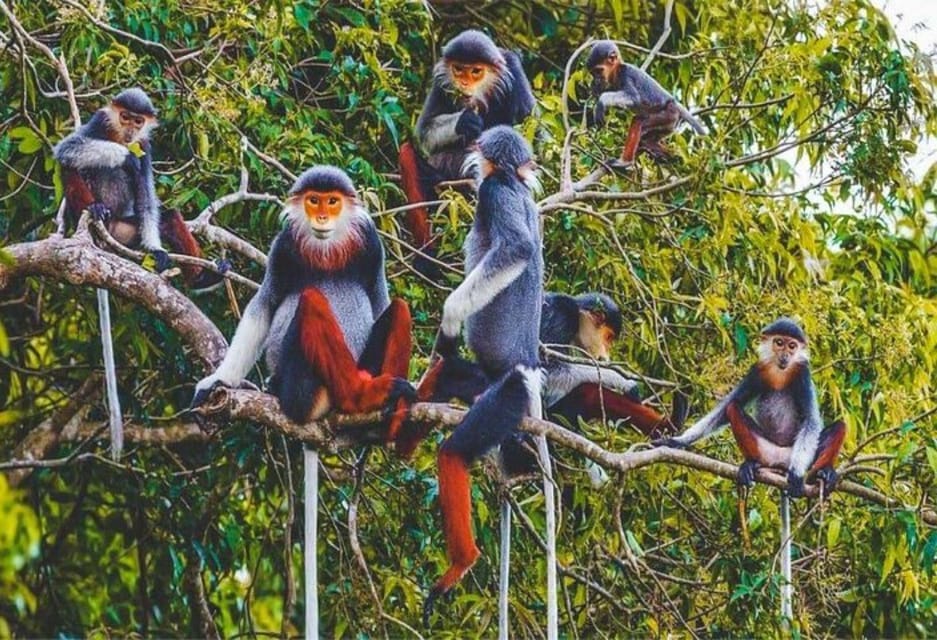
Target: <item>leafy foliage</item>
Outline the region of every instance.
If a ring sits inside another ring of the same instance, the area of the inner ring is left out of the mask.
[[[922,136],[937,132],[933,71],[912,44],[897,42],[888,21],[866,2],[833,0],[820,6],[766,1],[739,11],[738,3],[675,1],[671,34],[648,70],[703,117],[711,135],[670,138],[681,163],[661,168],[644,159],[636,172],[603,178],[600,197],[544,207],[545,253],[550,289],[574,292],[602,289],[626,305],[628,331],[616,354],[628,369],[679,384],[700,414],[749,366],[759,329],[781,313],[800,318],[809,336],[823,416],[847,421],[846,454],[864,469],[851,478],[912,505],[933,504],[937,471],[934,401],[937,390],[937,273],[933,173],[918,185],[905,165]],[[572,126],[582,122],[588,74],[574,60],[568,95],[563,95],[565,61],[587,37],[609,36],[649,48],[663,30],[664,4],[614,1],[513,3],[301,2],[170,0],[113,3],[42,0],[7,3],[20,22],[68,64],[84,118],[122,87],[139,84],[153,96],[162,118],[154,146],[160,199],[190,217],[237,187],[243,161],[253,191],[284,194],[291,180],[241,143],[242,137],[295,173],[318,161],[348,168],[373,213],[404,203],[394,174],[397,144],[411,136],[435,56],[444,41],[466,27],[481,27],[521,53],[539,101],[539,115],[522,126],[540,158],[546,195],[559,192],[567,107]],[[197,635],[184,571],[195,563],[222,633],[300,632],[303,608],[285,596],[301,565],[301,526],[292,495],[301,478],[299,446],[248,424],[231,424],[207,443],[134,447],[120,466],[97,459],[32,473],[23,498],[0,487],[0,635],[89,635],[93,633]],[[737,500],[730,484],[691,470],[653,467],[626,475],[598,491],[591,489],[579,458],[557,450],[563,505],[559,543],[562,628],[585,635],[768,635],[779,630],[776,493],[760,486],[747,501],[751,550],[740,546]],[[330,636],[407,634],[418,621],[423,594],[446,563],[435,504],[437,433],[409,464],[372,451],[360,484],[349,480],[357,459],[350,453],[323,459],[333,476],[321,491],[319,557],[323,627]],[[937,626],[937,536],[914,511],[881,508],[838,494],[827,505],[795,504],[796,631],[803,635],[924,636]],[[93,291],[30,280],[4,293],[0,331],[0,438],[10,451],[101,365]],[[53,66],[0,17],[0,178],[10,191],[0,198],[0,243],[24,242],[51,233],[61,193],[50,148],[74,127]],[[123,406],[139,425],[176,424],[199,374],[177,335],[127,300],[112,301]],[[496,617],[497,485],[486,479],[476,485],[476,528],[484,556],[434,624],[440,635],[488,634]],[[515,539],[511,598],[513,634],[538,636],[544,617],[544,565],[536,536],[543,528],[542,499],[534,485],[514,491],[525,518]],[[418,350],[412,377],[422,374],[446,291],[430,287],[404,267],[412,258],[396,215],[381,215],[393,291],[413,306]],[[264,248],[278,227],[276,204],[246,202],[221,209],[214,221]],[[579,131],[572,139],[573,176],[579,179],[617,149],[628,122],[621,117],[604,131]],[[453,266],[471,217],[471,202],[448,192],[433,221]],[[642,444],[642,439],[622,426],[582,425],[589,438],[614,451]],[[196,300],[229,336],[237,318],[224,294]],[[369,574],[362,570],[349,543],[349,504],[357,504],[358,534]],[[722,435],[702,447],[720,459],[739,460],[730,438]],[[237,258],[237,270],[257,280],[261,268]],[[623,54],[639,65],[645,51],[627,46]],[[104,412],[99,399],[88,421],[98,423]],[[242,305],[251,292],[235,289]]]

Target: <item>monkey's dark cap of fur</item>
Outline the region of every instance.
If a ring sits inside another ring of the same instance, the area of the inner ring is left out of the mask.
[[[594,67],[600,63],[605,61],[608,56],[613,52],[618,53],[618,47],[614,42],[607,40],[603,40],[595,43],[591,50],[586,63],[586,66],[590,69]]]
[[[532,150],[528,142],[508,125],[498,125],[483,132],[477,142],[479,153],[486,159],[501,169],[511,169],[515,170],[533,160]]]
[[[805,334],[798,324],[792,319],[788,317],[782,317],[765,327],[762,332],[762,336],[769,335],[779,335],[793,338],[803,343],[807,343],[807,338]]]
[[[502,69],[506,64],[505,59],[501,51],[487,35],[477,30],[466,30],[449,41],[442,50],[442,54],[445,60],[463,63],[475,63],[482,62]]]
[[[622,315],[619,307],[608,295],[601,293],[586,293],[576,297],[577,303],[581,309],[592,312],[602,312],[605,316],[605,322],[617,335],[621,334],[623,323]]]
[[[135,113],[153,117],[156,117],[157,113],[153,104],[145,92],[140,87],[135,87],[123,91],[113,98],[112,102],[125,109]]]
[[[352,198],[357,198],[357,193],[353,182],[344,171],[336,167],[328,165],[316,165],[303,172],[297,179],[289,192],[290,197],[306,191],[317,191],[321,192],[338,191]]]

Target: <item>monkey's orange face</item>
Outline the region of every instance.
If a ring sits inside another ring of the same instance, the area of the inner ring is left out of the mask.
[[[580,311],[579,329],[576,339],[576,345],[582,348],[593,358],[600,361],[610,361],[610,353],[617,336],[613,329],[608,325],[604,314],[597,311]]]
[[[496,71],[489,65],[482,63],[476,63],[470,64],[454,62],[448,64],[452,84],[461,94],[468,96],[477,96],[484,94],[495,78]]]
[[[311,228],[316,237],[323,239],[329,238],[335,231],[341,216],[346,207],[347,196],[339,191],[329,191],[325,192],[315,191],[307,191],[302,194],[303,207]]]

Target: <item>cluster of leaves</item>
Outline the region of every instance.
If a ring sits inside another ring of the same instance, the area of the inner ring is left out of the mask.
[[[647,197],[588,201],[550,209],[543,221],[549,289],[573,292],[603,289],[625,305],[628,329],[616,355],[632,370],[679,383],[699,414],[746,369],[760,327],[783,313],[800,318],[809,336],[823,415],[847,422],[846,454],[874,455],[875,472],[853,476],[911,505],[933,503],[937,463],[933,402],[937,388],[937,250],[933,224],[933,177],[914,184],[904,165],[918,138],[937,129],[932,72],[911,46],[898,44],[886,19],[865,2],[834,0],[819,8],[767,1],[740,12],[736,3],[675,1],[671,33],[649,71],[708,123],[709,137],[673,136],[680,164],[663,168],[643,159],[637,172],[604,178],[607,193],[664,189]],[[650,47],[663,29],[663,2],[494,3],[482,10],[473,3],[227,1],[224,12],[206,0],[112,3],[41,0],[8,3],[24,27],[63,56],[74,80],[84,118],[125,85],[141,85],[155,98],[162,122],[155,138],[159,196],[190,218],[216,198],[237,188],[240,162],[248,168],[252,190],[283,194],[290,181],[253,152],[241,153],[241,136],[295,172],[320,161],[348,168],[373,212],[404,203],[395,180],[397,145],[411,134],[440,43],[466,27],[482,28],[521,53],[539,102],[539,116],[524,125],[543,168],[546,195],[559,190],[566,104],[573,125],[581,121],[587,74],[573,63],[569,95],[562,92],[566,60],[587,37],[607,36]],[[0,621],[23,635],[87,635],[96,630],[191,636],[193,596],[184,583],[185,568],[197,562],[218,626],[224,633],[299,632],[302,608],[285,597],[301,566],[301,520],[293,496],[300,479],[298,445],[239,423],[205,445],[134,448],[121,466],[92,462],[33,473],[27,498],[39,521],[27,516],[0,558]],[[749,551],[738,544],[738,504],[730,484],[693,471],[650,467],[594,492],[578,459],[557,450],[563,509],[558,542],[564,573],[560,607],[562,628],[583,634],[654,635],[691,629],[707,635],[762,635],[777,627],[777,493],[759,487],[748,500]],[[322,624],[330,635],[403,633],[417,622],[424,592],[446,563],[434,501],[436,435],[407,464],[374,452],[359,484],[348,481],[353,455],[324,459],[335,476],[322,487],[319,548]],[[937,625],[936,537],[911,510],[886,510],[838,495],[824,508],[797,503],[794,514],[797,629],[804,634],[922,636]],[[0,439],[9,451],[100,365],[93,292],[31,280],[4,294],[0,348]],[[0,171],[10,193],[0,198],[0,243],[27,241],[48,234],[61,196],[50,147],[74,127],[54,69],[34,48],[24,60],[10,22],[0,17]],[[127,300],[112,301],[123,406],[139,423],[157,426],[176,419],[199,375],[178,336]],[[497,486],[484,479],[475,488],[476,530],[484,556],[436,622],[435,631],[484,633],[496,614]],[[537,536],[543,526],[542,498],[532,486],[515,493],[524,520],[515,539],[511,610],[515,636],[536,636],[544,618],[544,566]],[[411,373],[421,375],[445,294],[403,268],[412,258],[396,218],[382,215],[377,224],[386,233],[392,289],[413,307],[418,351]],[[248,203],[222,209],[215,221],[264,248],[278,228],[276,205]],[[573,136],[573,174],[580,177],[618,149],[626,119],[602,131]],[[434,218],[444,256],[455,258],[470,221],[471,202],[449,193]],[[588,424],[583,432],[603,446],[620,451],[642,441],[628,429]],[[230,336],[237,316],[222,294],[196,301]],[[357,531],[370,574],[361,570],[349,541],[348,505],[358,505]],[[719,437],[704,450],[726,461],[739,458],[729,438]],[[20,508],[14,496],[0,489],[0,510]],[[238,262],[237,271],[259,279],[258,265]],[[639,64],[645,52],[625,47],[624,55]]]

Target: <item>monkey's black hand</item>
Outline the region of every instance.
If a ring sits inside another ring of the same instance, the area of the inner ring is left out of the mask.
[[[223,258],[217,259],[213,262],[221,275],[226,274],[233,266],[231,262],[228,259]]]
[[[651,444],[655,447],[668,447],[676,449],[685,449],[689,446],[674,438],[667,437],[653,440],[652,439]]]
[[[444,359],[450,358],[457,354],[458,346],[458,336],[448,337],[441,331],[439,330],[434,347],[434,352]]]
[[[600,101],[598,101],[595,106],[593,120],[593,124],[598,127],[604,126],[605,122],[605,108],[604,104]]]
[[[198,408],[205,402],[216,388],[220,386],[224,386],[220,380],[216,380],[209,385],[201,387],[201,388],[197,386],[189,407],[190,412],[191,411]]]
[[[102,203],[98,202],[95,202],[87,206],[87,210],[91,215],[93,220],[99,221],[105,223],[110,219],[111,215],[110,209]]]
[[[789,471],[788,476],[788,494],[793,498],[803,497],[805,495],[804,488],[804,480],[803,476],[796,475],[793,471]]]
[[[167,252],[161,249],[155,249],[150,252],[155,261],[155,268],[157,273],[161,273],[170,267],[172,263]]]
[[[737,483],[746,487],[750,487],[754,485],[756,472],[760,465],[757,460],[746,460],[740,467],[737,476]]]
[[[466,143],[473,141],[480,136],[484,128],[484,123],[481,117],[474,111],[470,109],[464,109],[457,122],[455,129],[456,134],[461,135]]]
[[[828,494],[834,490],[838,481],[838,474],[831,466],[821,467],[816,473],[817,480],[824,482],[824,494]]]

